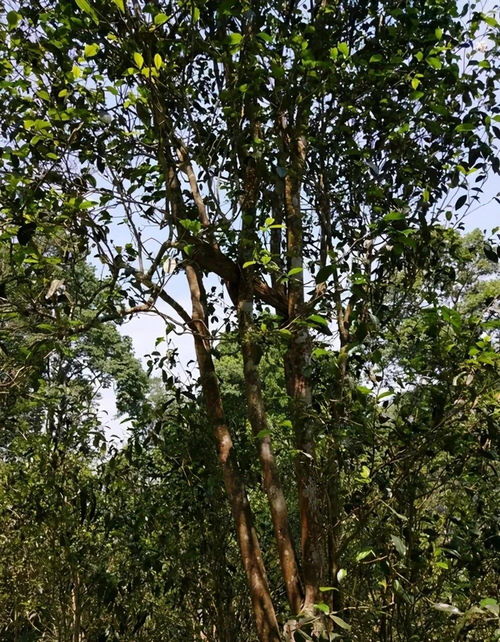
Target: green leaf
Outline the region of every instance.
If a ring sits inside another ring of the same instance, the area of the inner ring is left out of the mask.
[[[258,38],[267,43],[269,43],[273,42],[273,36],[265,32],[260,32],[255,36]]]
[[[326,603],[322,602],[318,603],[313,605],[318,610],[326,614],[328,614],[330,613],[330,609],[328,605]]]
[[[391,535],[391,540],[398,553],[403,556],[406,554],[406,546],[403,541],[399,537],[395,535]]]
[[[13,29],[17,27],[22,18],[20,14],[15,11],[9,11],[7,14],[7,21],[9,29]]]
[[[440,59],[433,57],[428,57],[427,59],[426,57],[426,62],[433,68],[438,70],[442,68],[442,63]]]
[[[95,11],[91,6],[87,0],[75,0],[78,7],[85,13],[86,13],[91,16],[95,23],[98,24],[99,22],[97,15]]]
[[[337,581],[341,584],[347,575],[347,570],[342,568],[337,573]]]
[[[370,63],[382,62],[383,58],[381,54],[375,54],[374,56],[373,54],[369,60]]]
[[[312,352],[312,356],[316,358],[324,356],[331,356],[332,354],[331,352],[323,348],[315,348]]]
[[[339,590],[336,587],[320,586],[319,589],[320,592],[327,592],[335,590]]]
[[[373,554],[373,552],[370,548],[369,550],[365,550],[358,553],[355,558],[356,561],[359,562],[366,558],[367,557],[371,554]]]
[[[268,429],[264,429],[260,431],[255,435],[256,440],[257,439],[262,439],[270,435],[271,435],[271,431]]]
[[[455,206],[455,210],[457,210],[461,208],[466,203],[467,199],[467,196],[468,195],[464,194],[457,199]]]
[[[46,323],[42,323],[37,325],[37,328],[43,330],[49,331],[51,332],[55,330],[55,326]]]
[[[338,625],[341,628],[347,631],[351,629],[351,625],[350,625],[341,618],[337,616],[333,615],[330,616],[334,623]]]
[[[98,52],[100,47],[97,43],[94,43],[90,44],[86,44],[84,48],[84,56],[88,58],[91,57],[95,56]]]
[[[133,57],[134,61],[136,65],[139,69],[142,69],[144,65],[144,59],[142,55],[138,52],[134,52]]]
[[[153,23],[154,21],[154,25],[159,26],[163,24],[168,21],[169,17],[164,13],[158,13],[154,18]]]
[[[343,56],[348,57],[349,55],[349,47],[348,43],[344,42],[341,42],[337,44],[337,48],[338,50]]]
[[[365,275],[360,273],[356,273],[352,275],[351,280],[354,285],[363,285],[367,283],[367,279]]]
[[[158,69],[159,70],[162,66],[163,65],[163,61],[161,55],[157,53],[156,53],[154,57],[154,64],[157,70]]]
[[[296,268],[292,268],[287,274],[289,277],[294,275],[299,274],[303,272],[303,268],[301,267],[294,267]]]
[[[178,222],[184,227],[184,228],[190,232],[197,234],[200,232],[201,228],[201,222],[197,220],[187,219],[183,219]]]
[[[484,243],[483,247],[483,251],[487,259],[493,262],[498,263],[499,259],[499,257],[492,247],[489,243]]]
[[[329,277],[334,273],[336,269],[336,265],[329,265],[327,266],[322,266],[318,271],[315,278],[316,283],[322,283],[328,280]]]
[[[436,28],[435,31],[435,36],[437,40],[441,40],[441,39],[443,36],[443,29],[439,28]]]
[[[482,20],[488,24],[488,25],[493,27],[497,27],[500,25],[499,24],[495,17],[482,13],[481,16]]]
[[[229,46],[230,52],[234,54],[240,49],[242,42],[243,38],[242,34],[238,33],[232,33],[228,35],[226,40]]]
[[[121,12],[125,12],[124,0],[112,0]]]
[[[462,132],[473,131],[476,127],[477,126],[473,123],[462,123],[455,127],[456,132]]]
[[[361,478],[365,479],[369,479],[370,477],[370,470],[368,466],[364,465],[363,464],[360,474]]]
[[[321,315],[313,314],[306,318],[309,322],[310,321],[314,324],[322,325],[323,326],[328,327],[328,322],[325,318],[320,316]]]
[[[479,603],[481,607],[486,609],[498,617],[500,610],[498,602],[495,599],[491,598],[486,598],[482,600]]]
[[[386,221],[402,220],[406,218],[406,214],[404,212],[398,211],[391,211],[383,217],[383,220]]]
[[[357,391],[364,395],[368,395],[372,393],[373,392],[372,389],[362,385],[357,385],[356,387]]]

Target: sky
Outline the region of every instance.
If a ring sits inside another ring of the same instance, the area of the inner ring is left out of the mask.
[[[119,329],[122,334],[131,337],[135,354],[146,368],[147,355],[156,349],[155,344],[157,338],[165,336],[165,321],[156,314],[141,314],[124,323]],[[464,232],[468,232],[477,228],[490,232],[494,228],[500,225],[500,204],[493,200],[494,196],[500,194],[500,177],[492,177],[487,183],[479,205],[475,207],[463,218]],[[120,419],[116,417],[115,395],[113,389],[109,388],[101,391],[100,408],[100,415],[103,422],[107,427],[106,431],[109,438],[117,443],[125,441],[128,434],[127,423],[121,423]],[[195,357],[192,337],[188,333],[175,337],[175,344],[178,349],[180,357],[177,374],[182,378],[185,373],[192,372],[195,367],[193,363]],[[171,280],[171,286],[170,293],[189,311],[190,303],[184,283],[184,275],[180,274]],[[165,307],[162,311],[171,315],[171,311]],[[158,349],[162,349],[166,344],[162,343]]]
[[[165,336],[165,322],[160,316],[153,314],[142,314],[125,322],[120,328],[121,334],[131,337],[135,354],[146,367],[147,355],[156,349],[155,344],[157,338]],[[463,219],[463,229],[465,233],[478,228],[489,233],[496,227],[500,227],[500,204],[493,200],[495,196],[500,195],[500,177],[494,176],[489,178],[481,195],[479,205],[474,205]],[[116,435],[117,441],[123,441],[127,435],[127,427],[116,418],[115,396],[112,389],[101,390],[100,411],[103,422],[108,426],[107,431],[109,437]],[[193,372],[194,367],[194,351],[192,338],[188,333],[174,338],[180,356],[177,374],[182,378],[185,371]],[[186,295],[185,278],[182,273],[173,277],[169,283],[169,293],[189,311],[190,307],[190,302]],[[484,12],[496,12],[496,3],[490,0],[486,0],[479,5]],[[165,306],[159,310],[171,316],[172,311]],[[159,349],[167,344],[162,343]],[[452,219],[450,225],[455,224]]]

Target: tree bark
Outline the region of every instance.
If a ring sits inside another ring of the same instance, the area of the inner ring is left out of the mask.
[[[290,399],[291,415],[297,448],[296,467],[300,520],[302,564],[304,585],[304,613],[312,613],[316,602],[320,601],[319,587],[323,577],[323,532],[321,520],[321,497],[316,466],[314,423],[312,410],[312,388],[310,376],[311,342],[308,327],[301,318],[304,305],[303,248],[303,224],[300,203],[301,175],[305,158],[305,143],[299,135],[291,136],[285,131],[284,135],[289,158],[289,168],[284,180],[284,205],[287,230],[287,246],[289,269],[299,269],[288,279],[288,315],[291,331],[288,349],[285,358],[285,372],[287,391]]]
[[[193,334],[202,390],[208,417],[213,427],[219,462],[235,525],[237,539],[249,589],[258,638],[260,642],[280,642],[281,638],[256,531],[253,522],[250,504],[237,465],[230,432],[226,424],[218,380],[211,354],[211,339],[208,325],[207,302],[201,269],[207,266],[226,281],[231,298],[237,300],[240,275],[238,266],[220,252],[214,240],[210,243],[196,243],[190,262],[186,264],[185,270],[192,303],[192,315],[189,325]],[[165,185],[170,214],[169,224],[176,227],[180,241],[191,240],[179,220],[191,217],[186,210],[176,168],[168,152],[169,133],[166,126],[166,111],[161,96],[157,95],[151,107],[159,135],[158,159],[165,173]],[[189,181],[197,207],[199,220],[206,228],[210,223],[194,178],[191,174]],[[187,150],[181,150],[181,161],[187,162]],[[270,290],[266,283],[262,289]],[[222,263],[224,271],[219,271]]]
[[[269,424],[265,407],[258,367],[257,351],[255,345],[251,317],[251,301],[242,298],[239,303],[239,317],[241,345],[244,367],[244,376],[247,405],[247,412],[254,436],[258,441],[257,447],[263,475],[263,486],[268,499],[282,574],[289,604],[293,613],[298,614],[302,607],[303,596],[300,576],[291,534],[289,524],[287,505],[272,448]]]
[[[81,602],[80,589],[80,581],[78,573],[75,573],[73,577],[73,583],[71,592],[72,610],[72,642],[80,642],[81,620],[81,607],[80,600]]]
[[[271,444],[270,427],[267,416],[258,366],[259,352],[253,315],[255,273],[252,265],[243,266],[253,260],[255,251],[259,248],[256,230],[257,224],[257,215],[256,206],[259,188],[259,172],[255,160],[240,150],[240,161],[242,166],[244,191],[241,201],[242,215],[242,226],[239,245],[239,262],[242,274],[239,282],[237,308],[240,342],[243,361],[244,380],[248,418],[255,438],[262,471],[263,488],[267,495],[282,574],[288,601],[293,614],[298,614],[302,607],[303,597],[301,580],[289,524],[287,504]],[[254,136],[258,135],[258,122],[253,122]]]
[[[208,416],[213,426],[219,461],[221,466],[224,484],[230,504],[236,528],[236,533],[244,568],[248,583],[259,642],[279,642],[281,638],[278,624],[267,581],[264,565],[256,532],[253,523],[250,507],[246,493],[235,459],[230,431],[226,425],[218,381],[210,351],[210,336],[207,324],[208,320],[206,313],[206,297],[200,272],[194,265],[186,265],[186,272],[192,303],[192,329],[195,343],[195,347],[205,405]]]

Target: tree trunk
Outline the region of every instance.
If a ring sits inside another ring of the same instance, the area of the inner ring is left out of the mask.
[[[265,569],[246,491],[237,466],[230,432],[226,424],[217,376],[211,354],[210,335],[206,310],[206,297],[201,270],[193,262],[185,267],[192,306],[192,316],[189,324],[193,334],[202,390],[208,417],[213,427],[215,440],[224,483],[236,528],[236,534],[249,589],[259,642],[279,642],[281,638],[275,612],[268,585]],[[165,184],[170,213],[170,224],[176,227],[181,241],[186,234],[180,219],[190,217],[185,207],[181,187],[174,164],[168,153],[167,142],[169,138],[165,123],[167,110],[161,96],[157,94],[151,106],[154,119],[159,135],[158,159],[165,173]],[[207,215],[194,176],[187,172],[198,212],[198,218],[204,227],[208,227]],[[180,148],[180,160],[186,164],[186,151]],[[207,248],[217,251],[216,243],[212,239]]]
[[[296,471],[300,519],[301,546],[304,589],[304,612],[310,614],[313,610],[313,605],[321,600],[319,589],[323,575],[323,530],[321,521],[322,507],[321,495],[316,466],[313,419],[311,411],[311,388],[308,375],[304,371],[309,363],[309,338],[306,331],[298,333],[290,341],[290,345],[285,358],[285,368],[287,391],[290,398],[292,423],[294,430],[297,453],[296,462]]]
[[[243,359],[244,381],[247,406],[247,413],[257,446],[262,472],[263,487],[267,495],[280,563],[281,571],[289,604],[293,614],[298,614],[302,607],[303,599],[301,580],[289,525],[287,505],[272,448],[270,431],[258,368],[259,350],[256,341],[256,330],[253,320],[254,290],[254,269],[251,265],[243,266],[252,262],[258,243],[256,231],[257,223],[256,207],[259,185],[259,172],[254,159],[240,150],[240,160],[243,171],[244,192],[241,200],[242,216],[242,227],[239,246],[239,262],[242,273],[238,289],[237,311],[241,349]],[[259,135],[258,124],[253,122],[254,136]]]
[[[281,637],[269,589],[257,535],[254,527],[250,507],[246,493],[235,459],[230,431],[226,425],[217,377],[210,351],[210,334],[207,326],[206,299],[201,273],[192,265],[186,265],[186,272],[192,303],[192,327],[203,395],[208,416],[213,426],[219,461],[236,528],[236,533],[244,568],[247,578],[259,642],[279,642]]]
[[[300,204],[300,178],[305,158],[305,144],[299,135],[292,138],[285,131],[285,139],[290,159],[288,172],[284,180],[284,203],[287,231],[287,245],[289,268],[297,270],[289,279],[288,288],[288,315],[292,332],[285,358],[285,371],[287,392],[290,398],[291,415],[297,449],[296,470],[299,503],[302,563],[304,586],[304,613],[309,614],[314,611],[314,603],[320,601],[319,587],[322,583],[323,569],[323,532],[321,520],[322,504],[315,459],[314,430],[314,417],[311,411],[312,397],[312,387],[310,378],[311,344],[308,328],[300,318],[303,311],[304,300],[303,253],[303,225]]]
[[[72,642],[80,642],[81,618],[80,582],[78,573],[74,573],[71,595],[72,603]]]
[[[241,344],[244,366],[244,375],[247,406],[247,412],[254,436],[258,441],[257,447],[263,475],[263,486],[268,499],[277,547],[279,555],[281,570],[290,607],[294,614],[298,614],[302,607],[303,601],[303,596],[300,576],[289,525],[287,505],[272,448],[269,423],[267,418],[258,369],[257,351],[254,343],[250,309],[252,304],[247,300],[240,300],[239,305],[239,312]]]

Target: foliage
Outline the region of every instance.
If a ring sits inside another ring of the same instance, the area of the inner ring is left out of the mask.
[[[0,51],[2,119],[0,298],[2,510],[8,529],[2,578],[2,633],[8,639],[135,640],[191,639],[279,641],[283,639],[494,639],[499,609],[493,594],[496,576],[495,441],[498,419],[498,280],[492,272],[499,255],[493,240],[459,234],[463,212],[480,202],[488,172],[498,173],[498,24],[494,11],[449,0],[403,4],[396,2],[157,1],[20,0],[4,7]],[[192,335],[199,372],[185,384],[176,380],[175,353],[158,342],[149,364],[160,368],[166,392],[147,397],[147,380],[116,325],[141,312],[163,317],[168,342],[186,331]],[[118,452],[109,448],[95,409],[95,382],[116,387],[118,410],[132,420],[131,440]]]

